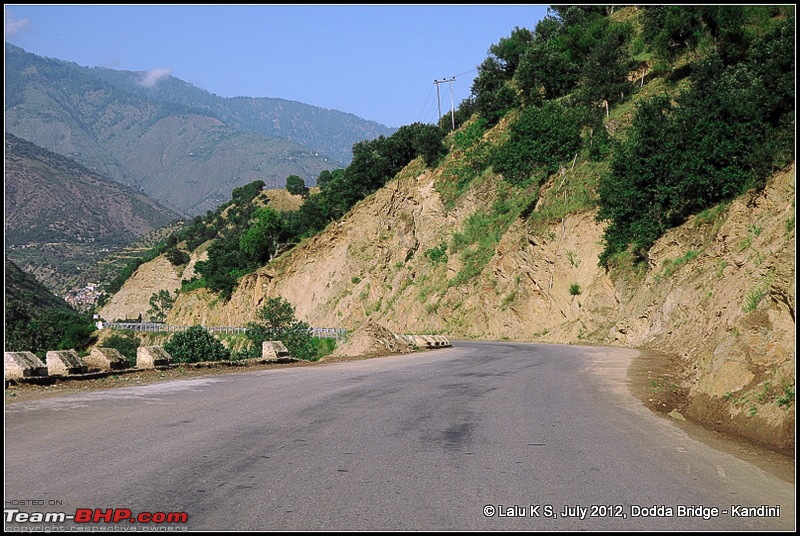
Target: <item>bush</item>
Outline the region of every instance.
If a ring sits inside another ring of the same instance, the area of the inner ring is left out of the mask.
[[[201,326],[196,325],[175,334],[164,344],[164,348],[173,358],[175,362],[184,363],[230,360],[230,352],[209,332]]]
[[[572,283],[569,287],[569,291],[570,295],[575,296],[580,295],[581,293],[581,289],[580,285],[576,283]]]
[[[140,345],[139,339],[131,332],[126,332],[122,335],[114,334],[105,341],[103,342],[102,347],[112,348],[118,350],[128,361],[131,367],[135,367],[137,350]]]
[[[190,262],[190,257],[188,253],[179,249],[175,248],[167,251],[166,257],[172,265],[177,266],[185,265]]]
[[[443,243],[424,252],[424,256],[434,265],[442,263],[446,263],[448,259],[446,251],[447,251],[447,243],[443,241]]]

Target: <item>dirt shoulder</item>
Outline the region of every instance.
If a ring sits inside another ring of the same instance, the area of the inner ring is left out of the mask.
[[[665,417],[692,437],[717,449],[742,459],[779,478],[791,483],[795,483],[795,454],[791,452],[767,448],[763,445],[755,443],[744,435],[738,435],[697,422],[684,416],[689,402],[686,380],[679,371],[684,369],[681,357],[640,349],[639,356],[633,359],[627,371],[628,383],[631,394],[652,411]]]

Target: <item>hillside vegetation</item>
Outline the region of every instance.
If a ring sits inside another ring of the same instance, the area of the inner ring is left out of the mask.
[[[654,398],[670,394],[673,408],[705,424],[735,432],[778,449],[791,450],[794,444],[794,11],[792,7],[660,6],[638,8],[557,6],[532,30],[518,28],[491,48],[473,84],[473,97],[459,106],[456,129],[410,124],[389,137],[355,147],[351,165],[324,176],[319,194],[309,196],[301,209],[264,220],[254,210],[236,239],[232,233],[205,246],[218,274],[227,279],[223,288],[209,282],[181,288],[167,321],[178,324],[243,325],[255,318],[259,304],[277,295],[290,300],[300,318],[317,327],[354,327],[366,320],[376,320],[396,332],[442,332],[459,337],[621,345],[655,348],[677,358],[670,379],[653,378]],[[250,266],[240,264],[246,250],[241,236],[272,237],[251,250]]]

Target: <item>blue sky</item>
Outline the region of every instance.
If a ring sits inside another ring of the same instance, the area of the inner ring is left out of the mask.
[[[486,58],[489,46],[506,36],[517,26],[531,28],[546,14],[546,5],[339,5],[193,5],[5,5],[5,40],[38,55],[72,61],[80,65],[152,72],[154,81],[165,72],[221,96],[277,97],[339,110],[395,127],[419,121],[435,122],[438,113],[433,80],[456,76],[453,92],[456,105],[469,95],[476,67]],[[450,108],[449,86],[441,85],[443,113]]]

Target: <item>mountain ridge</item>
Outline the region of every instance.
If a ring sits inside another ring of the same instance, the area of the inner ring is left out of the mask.
[[[105,252],[127,244],[136,238],[179,218],[179,214],[161,205],[136,189],[118,183],[63,156],[7,133],[5,143],[5,228],[6,254],[24,269],[35,274],[53,290],[64,291],[68,283],[93,261],[102,257]]]
[[[353,141],[381,133],[376,130],[355,127],[372,124],[344,113],[328,111],[289,101],[277,101],[285,108],[291,104],[292,109],[275,117],[279,125],[271,130],[258,124],[271,118],[263,108],[267,100],[230,100],[243,110],[234,112],[225,108],[226,100],[171,77],[160,81],[167,87],[178,88],[172,93],[191,87],[193,95],[206,95],[207,102],[190,106],[174,97],[159,99],[135,83],[138,74],[83,67],[66,61],[36,56],[6,43],[6,131],[52,151],[72,158],[90,169],[95,168],[119,182],[140,188],[161,202],[183,213],[198,214],[214,208],[228,198],[232,188],[260,179],[277,188],[288,175],[299,175],[312,187],[321,171],[342,167],[337,160],[322,153],[322,148],[312,149],[289,140],[291,131],[337,141],[338,152],[350,151]],[[340,123],[325,128],[313,116],[340,117]],[[246,116],[255,118],[258,113],[260,119],[250,119],[249,129],[238,127]]]

